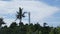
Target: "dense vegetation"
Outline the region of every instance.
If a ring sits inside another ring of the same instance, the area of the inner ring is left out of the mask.
[[[44,23],[42,27],[39,23],[34,24],[32,23],[28,24],[24,24],[22,21],[22,17],[26,17],[23,15],[27,12],[21,13],[23,12],[19,12],[22,11],[21,7],[19,11],[18,13],[17,11],[17,17],[16,15],[17,19],[19,19],[20,20],[19,25],[15,22],[11,22],[13,23],[8,27],[5,25],[3,28],[1,25],[6,23],[4,22],[2,17],[1,19],[0,17],[0,34],[60,34],[60,27],[54,27],[46,26],[47,23]]]
[[[39,24],[38,23],[33,25],[32,23],[28,24],[23,24],[23,22],[19,23],[19,25],[16,24],[16,22],[12,22],[12,23],[9,27],[5,26],[0,28],[0,34],[60,34],[60,27],[55,27],[57,28],[46,26],[42,26]],[[1,20],[0,22],[1,24]]]

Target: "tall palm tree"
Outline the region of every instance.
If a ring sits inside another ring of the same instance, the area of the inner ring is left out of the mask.
[[[21,8],[19,8],[19,13],[18,11],[16,16],[18,20],[19,18],[20,22],[21,23],[23,17],[26,17],[23,15],[27,12],[22,12],[23,9]]]

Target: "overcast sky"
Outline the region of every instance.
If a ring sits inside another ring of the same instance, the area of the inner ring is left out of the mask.
[[[27,12],[31,12],[31,23],[35,23],[40,22],[38,23],[42,25],[44,22],[48,23],[48,25],[53,26],[59,26],[60,24],[60,0],[0,0],[0,17],[3,17],[5,22],[6,22],[7,25],[11,25],[10,24],[15,21],[16,17],[16,12],[19,11],[19,7],[23,8],[23,13],[24,11]],[[26,16],[23,20],[24,23],[28,23],[28,15],[26,13],[25,17]],[[18,19],[16,22],[18,23]]]

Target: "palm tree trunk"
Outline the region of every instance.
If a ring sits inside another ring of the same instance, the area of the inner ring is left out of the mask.
[[[20,20],[20,24],[22,21],[22,17]]]
[[[20,22],[21,24],[21,20],[20,18]]]

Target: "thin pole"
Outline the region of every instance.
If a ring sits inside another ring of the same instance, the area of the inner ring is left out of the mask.
[[[28,12],[28,22],[30,26],[30,12]],[[29,34],[31,33],[29,31],[30,31],[30,27],[28,27],[28,29]]]
[[[30,12],[28,13],[29,17],[29,25],[30,23]]]

